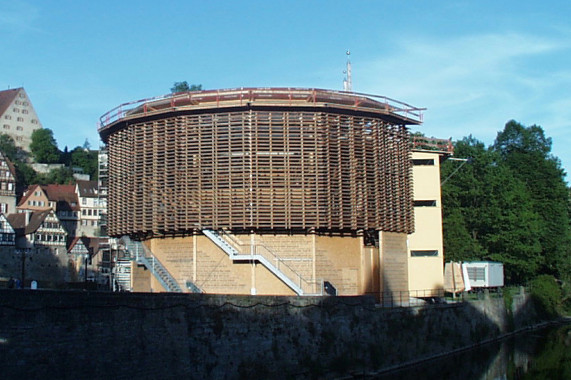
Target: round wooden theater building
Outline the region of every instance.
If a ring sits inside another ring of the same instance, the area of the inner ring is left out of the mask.
[[[142,242],[145,257],[139,260],[141,265],[151,256],[171,278],[160,278],[158,267],[152,268],[147,282],[140,265],[133,268],[144,276],[133,287],[167,290],[200,291],[211,293],[309,295],[327,292],[347,295],[407,290],[406,238],[414,229],[410,156],[411,148],[407,125],[421,123],[421,110],[387,98],[361,94],[316,89],[270,88],[243,88],[180,93],[124,104],[102,116],[99,132],[108,149],[108,233],[115,237],[129,236],[130,240]]]

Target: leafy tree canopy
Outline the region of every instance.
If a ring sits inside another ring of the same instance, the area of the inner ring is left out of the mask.
[[[34,130],[31,136],[30,150],[36,162],[41,163],[58,163],[60,159],[60,152],[57,146],[57,142],[53,136],[53,130],[46,128]]]
[[[68,167],[63,167],[61,168],[55,169],[46,174],[39,174],[36,178],[35,182],[41,184],[71,184],[75,183],[75,179],[73,176],[73,170]]]
[[[96,180],[98,172],[98,155],[97,151],[91,151],[80,147],[76,147],[70,154],[70,160],[72,167],[78,167],[82,168],[85,174],[89,174],[92,180]]]
[[[470,136],[455,143],[455,156],[460,157],[472,157],[471,163],[455,173],[442,187],[444,238],[446,260],[494,260],[504,262],[507,283],[525,283],[541,272],[570,280],[571,266],[571,239],[569,191],[564,181],[565,174],[561,169],[559,160],[551,155],[551,139],[545,136],[541,126],[526,127],[511,120],[499,134],[493,145],[488,148],[482,143]],[[442,164],[442,178],[448,178],[457,166],[459,162],[447,161]]]
[[[184,82],[174,82],[173,87],[171,87],[171,93],[185,92],[192,91],[201,91],[202,89],[202,85],[200,84],[196,85],[196,84],[189,85],[187,81],[182,81]]]
[[[0,151],[4,153],[9,160],[13,162],[18,159],[19,152],[19,148],[16,147],[14,141],[12,137],[6,134],[0,134]]]

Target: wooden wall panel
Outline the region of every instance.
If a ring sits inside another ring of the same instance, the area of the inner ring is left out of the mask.
[[[411,175],[409,134],[406,126],[391,124],[381,118],[359,115],[281,108],[224,112],[216,108],[210,113],[183,115],[170,113],[161,118],[135,120],[109,135],[109,233],[114,236],[129,234],[141,237],[190,234],[194,229],[215,228],[299,231],[311,229],[337,231],[378,230],[405,233],[413,232]]]

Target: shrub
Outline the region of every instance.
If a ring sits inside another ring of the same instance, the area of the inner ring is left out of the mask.
[[[556,279],[550,275],[541,275],[532,280],[531,287],[531,294],[539,309],[539,312],[548,317],[554,317],[560,314],[560,308],[562,297],[562,293]]]

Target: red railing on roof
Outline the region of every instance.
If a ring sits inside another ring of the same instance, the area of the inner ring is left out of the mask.
[[[210,90],[191,92],[175,93],[123,103],[101,116],[98,125],[98,132],[114,123],[130,116],[137,117],[164,111],[170,109],[208,108],[232,105],[288,105],[334,105],[340,107],[387,114],[397,117],[410,124],[418,124],[422,123],[424,109],[411,106],[405,103],[383,96],[359,93],[318,89],[292,88],[240,88],[236,89]]]
[[[413,149],[435,151],[444,152],[450,154],[454,154],[454,147],[451,139],[440,139],[432,137],[418,136],[412,136],[412,145]]]

